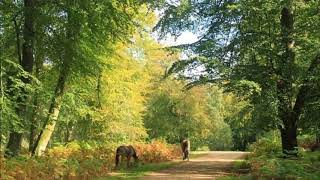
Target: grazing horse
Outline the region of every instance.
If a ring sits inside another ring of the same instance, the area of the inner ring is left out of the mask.
[[[129,165],[131,157],[133,157],[135,162],[139,161],[138,160],[138,157],[136,152],[132,145],[127,146],[121,145],[123,146],[119,146],[116,150],[116,155],[115,164],[117,168],[119,165],[120,160],[120,156],[125,157],[123,156],[127,157],[127,167],[129,167],[130,163]]]
[[[190,146],[190,141],[186,139],[182,139],[181,144],[181,146],[183,154],[183,160],[187,159],[189,161]]]

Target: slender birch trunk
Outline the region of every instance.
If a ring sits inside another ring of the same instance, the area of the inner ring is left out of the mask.
[[[62,70],[60,72],[59,78],[56,87],[53,99],[52,100],[50,106],[49,111],[46,122],[42,130],[41,131],[39,136],[34,146],[33,154],[37,156],[41,156],[45,150],[51,137],[55,127],[60,111],[62,103],[62,99],[64,94],[66,81],[68,75],[70,70],[70,66],[66,64],[62,66]]]
[[[67,24],[66,41],[64,42],[65,50],[63,53],[63,63],[61,64],[61,68],[59,77],[51,104],[49,109],[49,113],[47,117],[46,123],[45,123],[35,144],[32,154],[37,156],[41,156],[45,150],[54,131],[60,111],[62,103],[62,99],[65,91],[66,82],[71,70],[71,65],[74,58],[73,52],[75,43],[74,40],[75,34],[78,34],[74,31],[79,31],[80,28],[76,28],[71,25],[73,25],[72,20],[72,11],[69,9],[67,10],[68,18]],[[72,2],[67,1],[70,3],[68,7],[72,7]]]

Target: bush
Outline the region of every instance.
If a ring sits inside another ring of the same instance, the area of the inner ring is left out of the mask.
[[[294,160],[290,159],[285,159],[274,157],[268,157],[264,156],[256,157],[251,157],[249,161],[250,161],[252,173],[254,176],[261,177],[267,177],[270,179],[274,178],[283,179],[320,179],[320,162],[316,159],[319,154],[308,152],[304,156]]]
[[[299,157],[292,159],[278,158],[283,156],[279,156],[282,152],[279,134],[272,133],[268,133],[250,146],[250,149],[253,153],[249,156],[249,160],[251,167],[252,175],[256,177],[263,177],[267,179],[320,179],[320,163],[319,159],[320,153],[313,152],[306,152],[300,151]],[[307,140],[304,142],[308,142]]]
[[[253,152],[253,155],[256,156],[263,156],[261,155],[272,156],[278,154],[282,152],[282,149],[279,135],[277,133],[273,132],[267,134],[263,137],[259,139],[254,143],[249,146],[249,151]]]
[[[163,141],[156,140],[154,141],[153,141],[149,144],[136,144],[135,146],[140,161],[145,162],[143,163],[162,162],[172,160],[178,157],[182,156],[182,154],[181,149],[177,146],[168,144]]]
[[[315,135],[306,134],[298,136],[298,141],[299,147],[303,147],[302,148],[310,150],[316,143],[316,139]]]

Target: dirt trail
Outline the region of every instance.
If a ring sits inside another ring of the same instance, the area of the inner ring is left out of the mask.
[[[168,180],[181,179],[179,180],[186,179],[214,179],[220,176],[223,176],[239,174],[234,168],[235,161],[243,159],[247,156],[247,152],[218,151],[217,151],[212,151],[200,157],[190,159],[190,161],[186,162],[180,163],[167,169],[156,172],[151,173],[146,176],[141,178],[141,180],[151,180],[164,179]]]

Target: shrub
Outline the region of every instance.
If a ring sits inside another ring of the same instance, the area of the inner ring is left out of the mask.
[[[137,151],[138,156],[140,160],[141,161],[145,163],[158,162],[160,162],[172,160],[180,156],[181,156],[182,153],[179,147],[175,145],[171,145],[159,140],[154,140],[156,141],[153,141],[149,144],[136,144],[135,147]]]
[[[249,146],[249,151],[253,152],[253,155],[258,156],[265,155],[270,156],[275,155],[281,153],[282,150],[280,140],[276,138],[264,137],[265,138],[261,138],[257,141]]]
[[[256,143],[254,143],[250,146],[250,150],[253,152],[251,156],[249,156],[249,160],[251,167],[252,174],[256,177],[269,179],[320,179],[320,161],[318,161],[319,153],[315,152],[306,152],[300,151],[299,157],[292,159],[278,158],[283,156],[278,156],[281,152],[281,144],[277,136],[270,136],[270,135],[259,139]]]
[[[319,179],[320,175],[320,162],[315,160],[316,155],[309,152],[304,155],[306,156],[294,160],[290,159],[284,159],[273,157],[253,157],[250,159],[252,174],[258,177],[267,177],[270,179],[274,178],[283,179]]]
[[[298,136],[298,140],[299,146],[303,148],[304,149],[313,151],[318,149],[320,148],[320,144],[318,143],[317,143],[316,139],[316,135],[309,134],[306,134]]]

